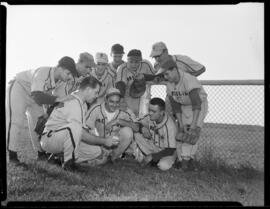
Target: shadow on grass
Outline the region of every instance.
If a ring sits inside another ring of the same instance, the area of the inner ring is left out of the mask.
[[[259,179],[263,178],[264,174],[263,172],[256,169],[248,162],[243,163],[238,165],[231,165],[227,162],[220,158],[216,157],[213,155],[214,151],[212,148],[206,147],[204,150],[204,154],[202,158],[199,161],[201,170],[205,170],[215,174],[219,174],[223,173],[233,177],[238,176],[236,177],[241,177],[247,179]]]

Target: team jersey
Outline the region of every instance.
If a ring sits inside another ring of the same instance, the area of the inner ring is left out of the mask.
[[[41,91],[47,93],[51,93],[58,86],[64,83],[65,82],[59,81],[55,84],[54,74],[55,68],[51,67],[41,67],[35,70],[30,70],[19,72],[15,77],[16,81],[30,94],[32,92],[37,91]]]
[[[175,124],[171,117],[165,113],[164,117],[161,123],[158,124],[154,121],[150,120],[150,118],[149,114],[138,120],[138,122],[142,123],[144,127],[146,127],[150,130],[152,143],[161,148],[161,149],[168,148],[174,148],[176,147],[175,136],[176,138],[177,129]]]
[[[100,77],[98,77],[96,73],[96,69],[92,71],[92,75],[103,84],[102,85],[100,89],[98,98],[99,97],[100,98],[104,98],[106,93],[108,89],[114,86],[113,78],[111,74],[106,70],[105,70],[104,74]]]
[[[102,103],[94,106],[88,111],[86,119],[86,126],[92,130],[96,129],[99,135],[100,136],[104,137],[109,136],[120,129],[120,127],[112,127],[114,128],[110,130],[106,130],[105,128],[108,123],[109,122],[105,112],[105,102]],[[113,116],[112,120],[119,119],[123,119],[129,121],[136,121],[136,118],[134,114],[131,110],[128,109],[127,111],[119,110],[120,109],[116,110],[114,117]]]
[[[188,73],[184,72],[179,69],[178,70],[178,71],[180,75],[180,79],[178,83],[176,84],[168,82],[166,82],[167,89],[167,93],[170,97],[171,95],[175,101],[182,104],[183,105],[190,105],[192,104],[189,96],[189,92],[194,89],[200,89],[199,95],[202,101],[206,100],[207,96],[207,94],[204,89],[203,87],[196,77],[191,75]]]
[[[193,60],[189,57],[184,55],[168,55],[176,62],[178,69],[179,69],[192,75],[197,72],[201,70],[204,66],[198,62]],[[157,71],[160,68],[159,63],[156,62],[154,65],[154,67]]]
[[[154,75],[155,73],[154,69],[151,63],[147,60],[142,60],[136,72],[132,71],[127,67],[127,63],[120,65],[117,71],[117,78],[115,83],[122,81],[126,84],[126,87],[125,96],[129,96],[129,91],[130,87],[133,82],[135,77],[138,73],[149,74]]]
[[[117,78],[117,70],[119,66],[125,63],[123,60],[122,63],[120,65],[119,64],[117,68],[115,68],[112,62],[109,63],[108,68],[109,73],[112,75],[114,80]]]
[[[69,100],[54,108],[54,109],[49,117],[44,130],[46,132],[50,130],[56,130],[60,129],[64,127],[71,126],[81,127],[87,128],[86,124],[85,123],[85,119],[87,108],[87,107],[86,103],[81,100],[75,93],[70,94],[73,95],[74,99]]]

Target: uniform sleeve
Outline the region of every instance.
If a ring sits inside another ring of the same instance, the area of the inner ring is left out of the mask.
[[[99,110],[99,105],[95,106],[94,106],[91,108],[90,109],[87,113],[86,116],[86,126],[91,129],[94,130],[95,128],[95,123],[97,118],[98,108]]]
[[[168,135],[168,147],[171,148],[175,148],[176,146],[176,141],[175,139],[177,130],[176,127],[175,123],[172,120],[172,118],[166,125],[166,127]]]
[[[192,90],[191,90],[189,94],[192,106],[192,110],[198,109],[196,110],[201,110],[201,99],[199,95],[199,93],[200,89],[194,89]]]
[[[122,112],[124,113],[120,115],[122,116],[119,118],[126,120],[134,122],[137,122],[136,116],[135,115],[131,109],[127,108],[127,110]]]
[[[196,77],[186,73],[184,76],[184,82],[185,88],[188,94],[189,93],[190,93],[191,90],[201,88],[201,84],[200,83]]]
[[[43,93],[44,89],[46,79],[48,79],[48,72],[40,69],[39,71],[39,69],[34,73],[31,83],[31,92],[36,91],[42,91]]]
[[[187,56],[183,55],[176,55],[174,56],[178,66],[181,68],[184,68],[184,71],[189,73],[192,74],[196,73],[196,72],[200,71],[204,68],[206,68],[203,65]]]
[[[147,60],[143,60],[143,62],[142,62],[145,66],[145,72],[142,73],[144,73],[154,75],[155,73],[155,71],[151,63]]]

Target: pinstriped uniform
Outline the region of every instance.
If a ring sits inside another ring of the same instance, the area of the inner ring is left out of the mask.
[[[147,102],[143,101],[141,101],[142,99],[147,100],[149,100],[151,96],[150,91],[150,86],[147,85],[146,94],[139,98],[133,98],[129,96],[130,87],[135,77],[138,73],[151,74],[151,75],[155,74],[154,68],[150,62],[146,60],[142,60],[136,72],[131,71],[127,66],[127,63],[120,65],[117,71],[117,78],[115,84],[119,81],[123,81],[126,85],[125,98],[126,103],[127,101],[127,105],[134,113],[137,117],[140,113],[140,109],[141,104],[147,104]]]
[[[165,113],[164,117],[161,123],[157,124],[155,121],[151,121],[149,115],[147,115],[137,121],[141,123],[142,123],[144,127],[147,127],[151,134],[151,138],[149,139],[144,138],[142,134],[140,133],[136,133],[135,136],[135,140],[140,150],[146,155],[153,154],[151,153],[156,153],[166,148],[175,148],[176,146],[175,135],[176,137],[177,129],[175,123],[171,117],[167,114]],[[168,169],[172,166],[175,160],[175,156],[167,156],[162,158],[159,162],[160,164],[164,164],[168,165]]]
[[[21,137],[21,131],[24,126],[24,118],[26,113],[28,120],[28,124],[30,136],[33,146],[35,150],[41,151],[41,149],[37,134],[33,131],[36,124],[38,117],[44,114],[44,110],[42,106],[37,104],[31,97],[31,92],[36,91],[40,91],[51,94],[54,89],[59,85],[62,85],[60,81],[56,83],[54,79],[54,72],[55,68],[51,67],[41,67],[35,70],[23,71],[15,75],[15,80],[12,81],[8,87],[7,98],[6,96],[7,108],[6,114],[7,140],[7,149],[14,151],[19,151],[19,141]]]
[[[114,81],[113,76],[107,71],[109,70],[105,70],[104,74],[100,77],[97,76],[96,71],[98,69],[96,69],[92,71],[92,75],[99,80],[102,84],[101,89],[100,87],[99,95],[97,99],[97,103],[102,103],[104,100],[107,90],[114,86]]]

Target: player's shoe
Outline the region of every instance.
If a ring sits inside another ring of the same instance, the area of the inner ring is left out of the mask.
[[[48,157],[47,155],[46,152],[42,151],[43,152],[38,151],[38,156],[37,160],[41,161],[45,161],[49,158]]]
[[[9,162],[17,164],[21,163],[20,162],[18,158],[17,152],[9,150]]]
[[[65,162],[64,162],[62,166],[64,170],[69,171],[74,171],[78,168],[73,159],[71,159],[67,161]]]
[[[144,167],[149,164],[152,160],[152,155],[148,155],[144,157],[141,163],[141,167]]]
[[[190,159],[188,163],[188,170],[193,171],[198,171],[198,167],[194,159]]]

